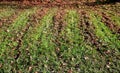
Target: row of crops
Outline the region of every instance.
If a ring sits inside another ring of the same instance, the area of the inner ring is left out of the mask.
[[[3,22],[2,18],[6,19],[6,20],[0,27],[0,72],[26,72],[24,73],[31,72],[42,72],[46,73],[47,71],[49,73],[54,72],[52,73],[61,72],[59,73],[66,72],[70,73],[83,72],[113,72],[117,73],[120,72],[120,43],[119,36],[120,36],[117,30],[113,31],[108,27],[106,23],[102,20],[103,16],[101,16],[102,12],[105,12],[101,10],[97,12],[92,11],[95,9],[90,9],[81,11],[74,9],[63,9],[61,12],[59,8],[51,8],[44,12],[43,13],[44,9],[39,7],[34,8],[21,10],[21,11],[13,9],[7,8],[9,9],[4,9],[0,12],[0,16],[1,22]],[[105,14],[110,16],[110,20],[115,24],[112,24],[116,26],[119,28],[120,26],[119,15],[111,14],[115,11],[108,12],[110,11],[108,9],[105,13]],[[7,20],[11,20],[10,18],[14,17],[14,20],[9,25]],[[65,14],[61,15],[59,13],[60,12]],[[59,19],[59,16],[63,17]],[[114,26],[113,29],[117,29]],[[59,15],[54,15],[58,13]],[[117,32],[115,33],[112,32]]]

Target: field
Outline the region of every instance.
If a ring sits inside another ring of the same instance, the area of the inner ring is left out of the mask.
[[[104,4],[91,6],[87,5],[79,5],[49,6],[37,6],[25,7],[27,8],[17,6],[7,5],[0,5],[0,73],[119,73],[120,71],[120,2],[113,4]]]

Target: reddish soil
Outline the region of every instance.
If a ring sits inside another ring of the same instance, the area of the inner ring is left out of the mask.
[[[58,47],[56,47],[56,53],[59,58],[60,56],[60,50],[59,46],[61,45],[59,39],[59,38],[63,38],[60,36],[62,29],[63,31],[64,26],[66,25],[64,21],[64,17],[66,13],[66,10],[62,8],[60,8],[58,12],[57,12],[53,18],[54,29],[53,33],[54,31],[54,35],[56,39],[54,40],[53,40],[56,44]]]
[[[17,51],[17,54],[13,57],[16,59],[18,59],[19,55],[20,57],[21,52],[19,50],[20,46],[21,48],[22,42],[22,41],[25,35],[29,30],[30,27],[37,27],[36,23],[37,25],[39,23],[38,20],[42,19],[43,16],[47,13],[48,9],[49,8],[45,8],[43,9],[39,9],[35,12],[37,13],[30,16],[28,17],[30,17],[29,22],[29,24],[28,22],[25,28],[24,28],[19,32],[18,32],[16,37],[14,37],[14,41],[17,41],[18,45],[15,47],[12,48]]]
[[[10,24],[12,24],[19,14],[22,10],[19,10],[19,13],[18,10],[16,10],[11,16],[2,18],[1,20],[0,18],[0,28],[6,28],[5,29],[6,31],[7,27],[9,27]],[[4,26],[5,26],[6,27],[4,27]]]
[[[56,1],[44,0],[44,1],[27,1],[27,0],[24,0],[24,1],[2,1],[2,3],[10,3],[13,2],[13,3],[17,3],[21,5],[22,4],[22,5],[30,5],[31,6],[31,5],[47,5],[47,6],[56,6],[56,5],[59,5],[59,6],[64,6],[64,5],[76,5],[76,4],[83,4],[84,2],[88,2],[88,1],[82,0],[80,1],[80,0],[55,0]],[[94,2],[94,0],[91,1],[92,2],[93,1]],[[90,1],[89,1],[90,2]]]
[[[102,21],[114,32],[115,32],[119,33],[120,27],[119,28],[116,24],[115,26],[115,23],[111,21],[111,18],[104,13],[102,13],[102,18],[103,16]]]

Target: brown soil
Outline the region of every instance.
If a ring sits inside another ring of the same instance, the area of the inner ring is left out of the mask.
[[[49,9],[45,8],[43,9],[39,9],[35,12],[37,13],[30,16],[28,17],[30,17],[29,22],[28,24],[27,22],[27,24],[24,29],[23,29],[19,32],[17,32],[17,36],[13,38],[15,39],[12,41],[17,41],[18,45],[15,47],[12,48],[17,51],[17,54],[13,57],[16,59],[18,59],[19,55],[20,57],[21,51],[20,53],[19,49],[22,45],[23,39],[25,35],[29,30],[30,27],[34,28],[35,26],[36,28],[38,23],[39,25],[39,20],[45,15],[48,10]]]
[[[2,18],[0,20],[0,28],[8,29],[6,28],[9,27],[10,23],[11,25],[17,17],[18,15],[19,17],[19,13],[23,10],[18,10],[20,11],[16,10],[11,16]]]
[[[71,5],[75,5],[79,4],[80,5],[86,3],[84,2],[88,2],[89,1],[81,0],[82,1],[78,0],[57,0],[53,1],[47,0],[43,0],[45,1],[7,1],[9,2],[3,1],[0,3],[5,4],[3,3],[7,4],[11,4],[12,3],[17,4],[21,6],[22,5],[23,6],[27,5],[31,6],[35,5],[46,6],[58,6]]]
[[[120,27],[119,28],[116,24],[115,26],[115,23],[111,21],[111,18],[104,13],[102,13],[102,21],[114,32],[115,32],[119,33]]]
[[[59,38],[62,38],[60,34],[61,34],[61,32],[66,24],[65,25],[64,19],[65,13],[66,15],[66,10],[62,8],[60,8],[53,18],[54,29],[53,30],[55,31],[53,31],[55,38],[55,40],[53,40],[56,44],[57,45],[56,49],[56,53],[59,58],[60,54],[60,48],[59,47],[61,44],[59,40],[61,39]]]

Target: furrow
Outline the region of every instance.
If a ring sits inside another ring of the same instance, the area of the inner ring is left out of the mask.
[[[0,22],[0,32],[4,30],[7,30],[11,25],[14,21],[22,12],[23,11],[25,10],[19,10],[19,12],[16,8],[16,10],[12,15],[1,19]]]
[[[0,56],[4,55],[3,54],[3,51],[4,53],[6,49],[10,50],[12,47],[17,45],[17,41],[13,41],[18,38],[19,38],[20,31],[25,28],[23,27],[26,26],[29,18],[29,15],[32,14],[32,11],[28,13],[28,11],[31,11],[29,10],[24,11],[26,12],[21,13],[21,15],[14,21],[16,22],[13,22],[9,28],[8,28],[6,32],[6,30],[2,30],[2,32],[0,34],[1,34],[0,38],[1,38],[0,42],[0,46],[1,50],[0,49],[1,53]],[[18,36],[17,37],[17,38],[14,37]]]
[[[51,53],[52,50],[53,52],[54,47],[54,43],[52,41],[53,37],[52,32],[53,21],[53,17],[54,13],[56,10],[52,9],[53,10],[50,10],[48,14],[46,14],[41,20],[37,20],[39,21],[35,27],[36,28],[31,28],[31,26],[28,32],[27,32],[23,38],[22,44],[19,48],[21,53],[20,54],[20,55],[17,60],[17,64],[21,64],[22,60],[23,61],[25,62],[20,66],[16,67],[19,69],[21,69],[22,66],[26,66],[27,67],[23,67],[27,73],[28,70],[28,67],[31,66],[39,66],[39,63],[43,61],[44,60],[40,59],[44,56],[48,57],[46,56]],[[35,72],[34,70],[38,68],[35,68],[34,67],[33,72]],[[40,70],[43,69],[42,70],[45,68],[39,68]],[[39,60],[40,62],[37,61]],[[24,54],[24,58],[23,56]],[[28,61],[29,59],[29,63]],[[42,65],[41,63],[40,65]],[[40,56],[41,54],[41,57]],[[28,63],[30,64],[27,64]]]
[[[95,32],[96,36],[99,36],[97,37],[101,38],[101,40],[105,42],[110,44],[110,45],[114,50],[116,47],[116,50],[119,50],[120,46],[120,42],[116,36],[117,35],[112,34],[112,33],[109,28],[104,25],[105,24],[101,22],[101,18],[98,16],[92,13],[90,15],[91,18],[90,18],[92,22],[95,27],[96,33]]]
[[[56,43],[57,49],[56,47],[57,55],[60,65],[61,63],[61,67],[59,72],[67,72],[68,70],[69,69],[70,69],[75,72],[82,72],[86,70],[84,68],[86,64],[88,67],[85,68],[87,69],[89,69],[89,65],[90,67],[91,66],[92,60],[88,62],[88,60],[87,59],[91,57],[93,57],[93,55],[97,53],[95,50],[94,51],[90,44],[86,43],[85,38],[81,29],[80,28],[79,23],[80,25],[79,21],[80,17],[79,19],[79,15],[76,10],[68,10],[66,15],[65,18],[65,24],[66,24],[63,28],[59,34],[59,38],[57,38],[57,42],[59,43]],[[81,71],[78,70],[81,69]]]

